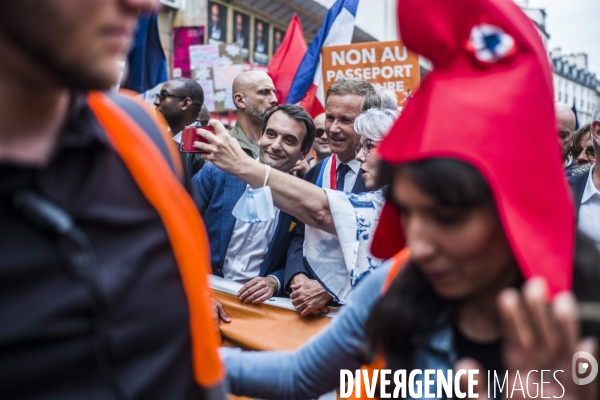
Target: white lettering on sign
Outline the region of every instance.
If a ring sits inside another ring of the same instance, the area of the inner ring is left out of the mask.
[[[406,48],[407,47],[402,46],[403,52],[402,56],[400,53],[399,46],[395,46],[394,48],[394,52],[391,51],[393,50],[389,47],[385,47],[382,55],[381,62],[390,61],[403,61],[407,60],[408,56],[408,52]]]
[[[344,77],[368,80],[374,80],[381,76],[385,79],[402,78],[410,78],[411,76],[412,65],[397,65],[393,66],[386,66],[382,68],[378,67],[372,67],[362,68],[330,70],[326,70],[326,78],[327,82],[334,82]]]
[[[348,51],[343,50],[339,52],[334,51],[331,53],[332,57],[332,65],[335,66],[341,65],[343,66],[347,64],[354,65],[361,63],[375,63],[376,57],[375,48],[371,49],[363,49],[360,51],[357,49],[352,49]]]

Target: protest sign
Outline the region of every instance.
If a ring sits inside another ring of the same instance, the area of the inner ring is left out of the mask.
[[[204,89],[205,95],[205,102],[210,112],[222,111],[235,109],[231,96],[231,87],[236,76],[243,72],[242,48],[238,43],[232,44],[214,44],[189,46],[189,52],[190,64],[192,72],[192,78],[198,81]]]
[[[173,27],[173,77],[180,77],[191,78],[190,63],[190,56],[189,47],[193,45],[198,45],[203,43],[205,30],[203,26],[197,27]]]
[[[407,98],[418,88],[420,81],[420,71],[418,55],[408,50],[401,41],[391,41],[387,42],[372,42],[338,46],[322,47],[322,69],[325,93],[330,86],[343,77],[362,79],[395,92],[398,97],[398,107],[405,106]]]

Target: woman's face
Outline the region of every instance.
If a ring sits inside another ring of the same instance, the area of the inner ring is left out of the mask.
[[[511,285],[518,280],[518,269],[501,225],[493,206],[485,205],[466,210],[439,205],[418,187],[406,173],[399,169],[394,174],[392,189],[392,196],[401,214],[401,220],[407,244],[411,251],[411,260],[416,263],[439,296],[449,300],[463,300]]]
[[[596,159],[593,150],[593,144],[591,138],[591,133],[586,133],[581,139],[577,149],[574,151],[578,154],[574,154],[575,159],[574,162],[575,165],[582,165],[595,163]]]
[[[375,190],[379,189],[377,186],[378,154],[376,146],[379,142],[375,142],[368,139],[363,135],[361,135],[360,144],[360,148],[356,153],[356,160],[361,161],[360,172],[366,186],[370,190]],[[369,153],[364,153],[366,149]]]

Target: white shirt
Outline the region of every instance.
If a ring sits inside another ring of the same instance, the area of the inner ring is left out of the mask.
[[[578,220],[578,228],[595,242],[597,248],[600,252],[600,192],[596,187],[592,179],[592,172],[596,166],[594,164],[589,172],[587,182],[582,197]]]
[[[279,209],[275,208],[275,218],[269,221],[253,223],[247,223],[236,220],[225,257],[223,268],[223,273],[225,278],[239,283],[244,284],[259,276],[260,269],[274,235],[277,226],[279,215]],[[279,289],[280,285],[279,280],[273,276],[277,281]]]
[[[361,162],[355,159],[354,159],[346,164],[351,168],[344,178],[344,192],[351,192],[360,171]],[[336,172],[342,163],[338,157],[336,157]]]

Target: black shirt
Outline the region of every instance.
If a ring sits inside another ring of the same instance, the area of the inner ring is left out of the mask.
[[[106,355],[118,386],[127,398],[154,399],[182,399],[197,398],[197,388],[193,381],[187,304],[178,270],[166,231],[158,214],[145,198],[122,161],[108,144],[107,138],[82,98],[72,110],[49,165],[43,169],[0,162],[0,399],[104,399],[115,398],[114,393],[100,370],[92,322],[95,306],[86,281],[76,274],[76,252],[61,236],[43,229],[14,208],[13,199],[16,192],[29,188],[49,199],[72,215],[76,224],[89,240],[96,258],[95,279],[105,320],[100,328],[107,340]]]
[[[487,371],[489,371],[493,379],[493,371],[496,371],[497,375],[502,378],[505,372],[502,365],[501,356],[501,344],[500,340],[488,342],[475,342],[465,337],[456,326],[453,327],[454,333],[455,346],[457,353],[458,359],[465,358],[471,358],[477,360],[483,366],[484,370],[480,374],[484,381],[487,380]]]

